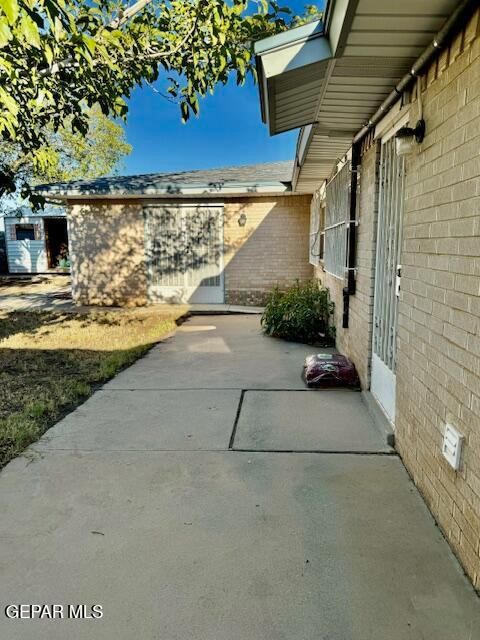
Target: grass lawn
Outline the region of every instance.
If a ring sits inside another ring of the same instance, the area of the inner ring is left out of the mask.
[[[115,375],[119,370],[133,362],[164,336],[175,328],[177,320],[185,310],[149,308],[149,309],[117,311],[98,311],[85,313],[31,312],[0,312],[0,467],[20,453],[63,416],[87,398],[97,386]]]

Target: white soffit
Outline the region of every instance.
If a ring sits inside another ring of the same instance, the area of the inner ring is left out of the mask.
[[[304,157],[304,163],[296,172],[295,191],[310,192],[331,174],[333,165],[338,158],[348,151],[353,137],[368,120],[434,37],[457,6],[456,0],[358,0],[355,4],[353,16],[350,16],[350,27],[339,44],[341,56],[331,61],[328,79],[318,97],[315,129]],[[339,132],[348,137],[341,139]]]
[[[294,188],[298,191],[310,192],[331,174],[333,163],[348,151],[353,137],[369,119],[430,42],[456,8],[457,0],[331,0],[326,13],[325,39],[329,42],[334,57],[321,63],[320,67],[304,68],[304,75],[298,67],[295,72],[303,80],[300,86],[295,85],[296,78],[292,76],[289,86],[288,118],[282,103],[282,111],[275,113],[280,96],[273,95],[277,88],[283,86],[280,78],[276,76],[275,85],[263,86],[263,92],[268,95],[269,105],[282,128],[276,128],[276,120],[270,121],[270,131],[276,133],[294,127],[307,113],[315,127],[310,133],[302,164],[295,172]],[[316,91],[316,109],[312,118],[312,91]],[[304,88],[309,87],[311,93],[304,94]]]
[[[268,126],[271,135],[297,128],[312,123],[315,117],[318,98],[332,54],[328,40],[323,35],[323,25],[319,20],[260,41],[255,44],[255,49],[261,92],[262,119]]]
[[[351,145],[351,136],[342,132],[332,135],[325,135],[313,132],[309,141],[302,165],[298,167],[293,180],[296,183],[295,192],[313,193],[318,188],[321,183],[331,175],[335,165],[347,152]],[[301,141],[304,136],[302,129],[299,140]]]

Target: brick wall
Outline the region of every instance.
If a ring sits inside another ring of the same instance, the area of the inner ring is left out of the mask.
[[[480,58],[479,15],[478,10],[469,25],[436,60],[424,78],[423,98],[427,135],[419,150],[408,158],[402,258],[402,289],[399,307],[396,437],[397,446],[406,466],[475,586],[480,589]],[[442,435],[448,421],[466,437],[463,468],[458,472],[453,471],[441,454]]]
[[[286,286],[298,279],[312,278],[312,268],[308,261],[309,235],[310,196],[282,196],[274,198],[246,198],[234,201],[226,201],[224,207],[225,291],[226,302],[234,304],[263,304],[268,293],[274,285]],[[246,216],[245,226],[239,226],[238,221],[241,214]]]
[[[141,205],[124,202],[91,202],[71,205],[68,212],[68,226],[71,257],[72,291],[76,304],[120,305],[134,306],[147,304],[147,286],[144,247],[144,225]]]
[[[357,202],[357,216],[359,223],[357,230],[356,294],[350,297],[349,329],[342,329],[344,280],[338,278],[324,272],[320,266],[315,269],[316,275],[329,290],[335,306],[335,323],[337,335],[337,348],[354,362],[359,374],[363,389],[369,387],[371,343],[373,308],[376,226],[378,167],[378,145],[374,144],[362,154],[360,169],[360,184]]]
[[[286,286],[299,279],[312,277],[312,267],[308,264],[309,196],[279,196],[274,197],[256,197],[224,201],[225,302],[234,304],[261,305],[274,285]],[[120,305],[142,305],[147,303],[147,279],[144,246],[144,223],[141,203],[101,202],[73,204],[69,210],[69,231],[72,260],[73,295],[78,304]],[[247,218],[244,227],[237,222],[243,213]]]

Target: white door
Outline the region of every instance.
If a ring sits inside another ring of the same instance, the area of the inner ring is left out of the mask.
[[[403,156],[396,156],[395,139],[393,136],[381,143],[380,178],[377,237],[374,305],[374,319],[371,378],[371,391],[392,425],[395,420],[395,411],[397,314],[401,272],[400,257],[404,196],[405,160]]]
[[[185,205],[160,205],[147,207],[145,211],[145,233],[149,294],[150,299],[155,302],[186,303],[224,303],[223,268],[223,206]]]

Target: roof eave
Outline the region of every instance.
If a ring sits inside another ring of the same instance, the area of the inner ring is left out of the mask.
[[[109,191],[80,189],[61,190],[57,189],[46,189],[38,192],[44,197],[62,200],[81,199],[121,199],[166,198],[171,199],[194,198],[207,198],[229,196],[246,196],[255,197],[256,195],[287,194],[292,190],[289,182],[277,182],[275,183],[249,184],[238,183],[225,186],[201,185],[188,187],[162,188],[150,187],[139,191],[117,190],[113,189]]]
[[[324,35],[323,22],[315,21],[308,24],[260,41],[255,44],[256,64],[259,82],[259,86],[262,121],[268,126],[270,135],[281,133],[313,122],[312,114],[299,113],[296,119],[285,122],[285,117],[277,118],[277,99],[282,100],[281,91],[277,85],[277,80],[288,75],[289,81],[295,84],[300,84],[299,76],[306,67],[313,69],[323,62],[331,58],[332,52],[328,41]],[[314,73],[311,75],[321,77],[321,73]]]
[[[437,51],[446,38],[465,22],[477,6],[479,0],[432,0],[428,11],[422,6],[412,8],[402,14],[402,26],[397,26],[398,12],[391,3],[383,4],[381,0],[371,1],[368,10],[357,0],[331,0],[326,8],[324,37],[329,43],[332,58],[328,61],[328,68],[322,67],[322,81],[317,93],[316,106],[312,117],[312,106],[314,99],[316,70],[303,66],[303,74],[297,69],[302,81],[308,85],[308,92],[304,91],[302,85],[289,82],[288,71],[277,76],[278,86],[289,88],[279,112],[284,123],[287,119],[284,113],[298,115],[297,121],[290,117],[290,124],[303,128],[299,134],[292,183],[293,190],[300,192],[328,178],[336,161],[345,154],[354,142],[358,142],[389,110]],[[266,104],[275,99],[275,87],[267,84],[263,99]],[[279,133],[281,129],[266,115],[271,133]],[[376,7],[378,21],[370,24],[371,7]],[[314,127],[309,127],[305,117],[307,112]],[[417,27],[416,18],[422,21],[422,28]]]

